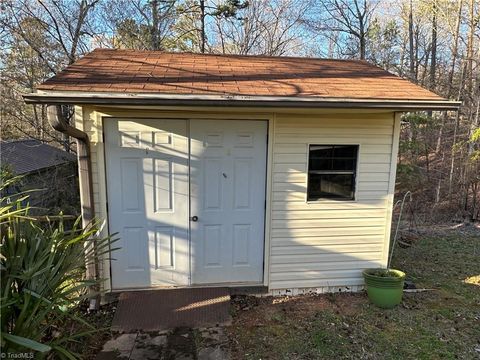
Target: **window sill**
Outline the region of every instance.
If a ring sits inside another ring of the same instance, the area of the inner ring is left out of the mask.
[[[307,204],[316,204],[335,203],[358,203],[358,200],[356,199],[320,199],[318,200],[314,200],[306,201]]]

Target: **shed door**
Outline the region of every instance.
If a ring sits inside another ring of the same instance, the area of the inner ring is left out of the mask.
[[[192,277],[193,284],[249,282],[261,283],[263,276],[265,193],[267,126],[266,121],[202,120],[192,120],[190,125],[191,147],[191,214],[192,218],[191,225]]]
[[[131,121],[125,120],[106,119],[105,123],[109,220],[109,233],[118,233],[120,240],[113,246],[122,248],[112,253],[112,285],[114,289],[137,287],[148,287],[158,285],[187,285],[189,280],[189,259],[188,218],[189,199],[187,122],[183,120],[171,120],[149,119]]]

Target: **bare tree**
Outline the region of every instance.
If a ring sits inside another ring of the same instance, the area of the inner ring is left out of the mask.
[[[412,0],[410,0],[409,9],[408,23],[409,45],[409,61],[410,75],[410,79],[416,81],[417,76],[415,68],[415,63],[416,63],[415,59],[414,36],[413,12],[413,4]]]
[[[450,68],[448,74],[446,97],[451,99],[453,88],[453,80],[455,72],[458,55],[458,47],[460,31],[460,25],[462,16],[463,4],[463,0],[458,0],[456,16],[455,22],[455,26],[453,32],[453,44],[451,50],[451,57]],[[438,133],[436,148],[435,152],[439,155],[442,145],[443,134],[448,115],[448,112],[444,112]]]
[[[477,24],[478,24],[479,20],[475,15],[475,0],[470,0],[469,7],[468,25],[469,29],[467,37],[467,51],[466,68],[467,66],[466,73],[466,80],[467,78],[466,84],[468,92],[471,93],[473,84],[474,75],[473,71],[474,55],[473,57],[474,51],[474,36]]]
[[[36,105],[24,105],[21,93],[34,91],[37,84],[54,74],[66,65],[73,63],[79,55],[89,50],[89,41],[94,34],[91,18],[92,12],[99,0],[79,0],[75,1],[61,0],[15,0],[2,3],[2,12],[0,16],[0,23],[5,35],[2,39],[2,99],[2,124],[15,137],[33,137],[43,141],[55,142],[59,140],[59,136],[49,128],[44,107]],[[66,137],[61,140],[66,150],[70,151],[70,140]]]
[[[61,0],[44,0],[40,1],[26,0],[18,0],[5,3],[4,15],[1,19],[1,25],[8,29],[10,33],[20,37],[25,41],[50,68],[53,73],[57,70],[52,62],[47,56],[52,54],[46,54],[39,49],[37,45],[25,30],[23,24],[23,19],[27,18],[34,19],[43,29],[48,37],[59,46],[59,50],[61,55],[67,63],[72,64],[79,54],[86,52],[89,48],[89,39],[95,34],[90,22],[89,16],[97,4],[99,0],[79,0],[75,1]],[[53,62],[59,62],[55,58]]]
[[[432,22],[431,45],[431,52],[430,73],[430,77],[429,81],[431,90],[434,90],[436,85],[436,76],[437,54],[437,10],[438,12],[437,5],[437,0],[433,0],[432,7]]]
[[[374,2],[370,0],[320,0],[317,6],[320,12],[327,15],[325,19],[319,22],[317,15],[314,19],[310,18],[307,22],[311,27],[317,31],[330,31],[343,33],[355,39],[357,44],[357,56],[361,59],[366,59],[366,44],[371,23],[376,6],[378,2]]]
[[[302,20],[309,5],[305,1],[297,0],[283,0],[275,3],[275,7],[270,1],[264,0],[254,0],[249,4],[248,8],[239,13],[242,21],[217,21],[218,35],[221,53],[258,54],[276,56],[283,55],[296,52],[297,48],[301,42],[298,35]]]

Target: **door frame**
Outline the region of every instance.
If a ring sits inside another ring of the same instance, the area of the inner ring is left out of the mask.
[[[225,113],[219,113],[217,109],[213,109],[209,112],[187,111],[167,111],[138,108],[114,109],[109,109],[100,109],[93,111],[93,116],[99,126],[98,146],[101,150],[97,152],[98,170],[104,178],[99,181],[100,192],[104,193],[104,211],[96,216],[101,216],[104,223],[103,232],[105,236],[110,234],[107,183],[107,173],[105,144],[104,123],[105,119],[120,120],[157,119],[170,119],[187,120],[187,128],[189,159],[189,176],[190,174],[190,122],[198,120],[254,120],[267,122],[266,157],[265,197],[266,205],[264,211],[264,238],[263,247],[264,251],[263,258],[263,281],[256,283],[232,283],[231,286],[243,286],[262,285],[268,288],[269,278],[271,243],[270,235],[273,171],[272,167],[273,159],[273,145],[275,117],[275,113],[239,113],[228,109]],[[112,288],[111,262],[107,254],[102,261],[103,269],[103,278],[108,278],[108,285],[106,290],[116,292],[128,290],[127,288],[117,289]],[[190,264],[189,285],[185,287],[192,287],[192,279],[191,254],[189,254]],[[137,290],[152,290],[159,286],[131,288]],[[229,286],[228,282],[223,284],[207,284],[201,286]],[[191,250],[191,231],[189,222],[189,253]],[[134,115],[135,111],[139,113]],[[189,212],[191,211],[189,203]]]

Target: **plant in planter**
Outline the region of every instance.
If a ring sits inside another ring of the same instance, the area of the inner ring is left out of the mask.
[[[367,293],[370,300],[376,305],[382,308],[392,308],[400,303],[402,299],[405,275],[405,273],[398,270],[377,268],[379,269],[367,269],[363,271],[363,275],[365,282]]]
[[[401,204],[399,216],[389,259],[387,264],[387,268],[379,268],[367,269],[363,271],[363,277],[364,277],[367,294],[371,302],[382,308],[392,308],[401,303],[402,298],[405,278],[406,274],[404,272],[390,268],[393,252],[398,233],[400,223],[406,198],[409,196],[411,202],[411,193],[408,191],[404,196],[402,200],[400,200],[395,204],[394,209],[399,204]]]

